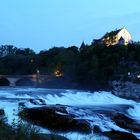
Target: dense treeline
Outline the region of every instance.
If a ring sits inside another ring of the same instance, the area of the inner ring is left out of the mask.
[[[37,54],[32,50],[28,48],[23,49],[17,48],[11,45],[5,45],[0,47],[0,75],[6,75],[35,74],[39,69],[41,74],[53,75],[56,70],[59,70],[59,72],[63,73],[63,77],[70,79],[83,85],[88,85],[90,86],[95,85],[99,85],[99,83],[105,84],[110,80],[123,77],[126,78],[128,77],[128,73],[132,73],[140,71],[140,43],[133,43],[126,46],[120,45],[112,46],[108,47],[103,45],[98,45],[94,43],[90,45],[86,45],[82,43],[81,47],[72,46],[67,48],[61,47],[55,47],[48,50],[41,51]]]
[[[111,80],[118,79],[129,80],[128,73],[134,73],[140,71],[140,66],[139,68],[140,62],[140,46],[138,43],[134,43],[127,46],[125,46],[119,45],[107,47],[103,45],[98,45],[94,44],[87,46],[80,50],[79,54],[78,69],[77,73],[78,79],[79,79],[85,83],[90,83],[99,85],[99,83],[103,85],[105,85]]]

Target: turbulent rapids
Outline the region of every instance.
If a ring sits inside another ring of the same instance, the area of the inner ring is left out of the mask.
[[[109,132],[113,130],[116,131],[131,133],[137,137],[138,138],[139,138],[140,130],[139,126],[140,122],[140,103],[131,100],[123,99],[111,94],[111,92],[94,92],[94,93],[75,90],[50,89],[30,88],[1,88],[0,91],[0,108],[4,108],[6,116],[8,119],[9,124],[11,124],[13,120],[17,118],[17,115],[13,115],[17,113],[18,113],[19,107],[22,106],[22,107],[30,109],[35,107],[36,108],[44,107],[54,105],[64,106],[66,109],[67,113],[74,117],[76,119],[83,120],[87,121],[90,125],[91,130],[95,129],[99,131],[104,132]],[[66,136],[75,139],[81,138],[85,136],[85,134],[79,134],[75,132],[67,132]],[[100,139],[100,138],[96,136],[92,133],[87,136],[93,135],[93,139]],[[56,112],[60,115],[66,115],[66,113],[64,112]],[[109,139],[106,137],[102,137],[101,139]],[[134,123],[130,124],[128,123],[129,121]]]

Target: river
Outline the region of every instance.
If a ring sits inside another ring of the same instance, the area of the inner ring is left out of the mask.
[[[17,115],[14,115],[18,112],[19,106],[19,104],[24,104],[26,108],[27,107],[30,108],[35,107],[39,107],[43,106],[39,99],[45,103],[45,104],[50,105],[60,104],[69,106],[68,111],[71,113],[75,113],[78,118],[88,120],[93,128],[94,125],[99,126],[102,131],[106,131],[115,130],[127,132],[129,130],[125,130],[125,129],[118,126],[108,117],[106,117],[105,112],[109,111],[113,111],[120,112],[139,122],[140,120],[140,103],[131,100],[123,99],[111,94],[111,92],[94,92],[94,93],[77,90],[54,89],[32,88],[23,88],[19,87],[15,88],[4,87],[0,88],[0,108],[4,108],[8,122],[10,125],[12,123],[14,119],[17,119]],[[104,137],[100,138],[97,135],[93,134],[86,136],[86,135],[79,134],[75,132],[70,132],[65,135],[73,140],[79,140],[84,137],[90,137],[91,135],[94,140],[99,139],[97,140],[103,139],[105,140],[109,138]],[[33,99],[36,103],[34,104],[29,100]],[[138,138],[139,138],[139,133],[134,133]],[[44,128],[41,130],[45,132]],[[48,132],[47,129],[46,132]]]

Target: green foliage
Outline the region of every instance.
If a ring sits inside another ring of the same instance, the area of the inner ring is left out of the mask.
[[[28,48],[24,49],[19,49],[13,46],[1,46],[0,51],[1,56],[0,59],[0,74],[6,74],[4,75],[13,74],[17,75],[24,74],[32,74],[36,73],[36,70],[39,69],[41,74],[53,75],[54,71],[59,68],[63,73],[64,77],[68,77],[81,84],[89,84],[93,85],[96,82],[102,82],[106,83],[108,80],[112,80],[121,75],[127,76],[128,71],[132,73],[140,70],[140,44],[138,43],[129,44],[128,46],[119,45],[107,47],[108,46],[96,44],[94,43],[90,45],[86,45],[82,42],[82,48],[78,49],[75,45],[68,48],[60,47],[54,47],[50,49],[45,51],[41,51],[39,54],[35,54],[34,51]]]
[[[139,44],[131,44],[127,46],[118,45],[114,46],[106,47],[108,46],[92,44],[91,46],[88,46],[80,51],[79,58],[79,64],[77,67],[77,74],[76,74],[79,81],[79,82],[91,84],[92,85],[98,82],[100,83],[104,82],[105,83],[110,80],[113,80],[119,77],[121,78],[122,74],[125,78],[126,77],[128,72],[130,72],[132,73],[140,70],[139,64],[140,58],[139,60],[140,46]]]
[[[41,140],[41,138],[39,139],[39,137],[38,133],[35,128],[35,127],[32,126],[28,124],[24,124],[20,122],[16,123],[13,123],[13,126],[9,126],[6,122],[5,120],[1,119],[0,122],[0,138],[1,140]]]
[[[78,48],[74,46],[67,48],[62,48],[64,47],[59,48],[55,47],[50,49],[47,51],[42,51],[38,54],[39,64],[39,65],[41,72],[42,73],[46,74],[47,73],[52,74],[57,67],[60,66],[62,71],[65,73],[70,72],[68,73],[73,73],[74,71],[74,67],[75,67],[78,55]]]
[[[11,126],[7,124],[5,119],[0,119],[0,140],[66,140],[66,138],[59,136],[55,134],[51,134],[45,135],[46,134],[41,134],[38,128],[31,124],[24,122],[20,119],[16,120],[13,120],[12,126]]]

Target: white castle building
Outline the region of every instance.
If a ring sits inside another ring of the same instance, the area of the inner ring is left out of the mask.
[[[121,45],[128,45],[132,40],[131,34],[129,32],[126,28],[121,28],[121,29],[109,32],[108,34],[108,32],[100,39],[98,39],[94,40],[94,43],[100,44],[104,44],[108,46],[120,44]]]

